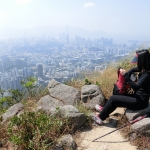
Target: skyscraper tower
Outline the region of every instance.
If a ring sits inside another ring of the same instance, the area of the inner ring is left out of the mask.
[[[23,71],[23,76],[24,78],[28,77],[27,73],[27,69],[28,68],[24,67],[22,73]]]
[[[0,72],[4,73],[4,65],[2,60],[0,60]]]
[[[39,78],[43,78],[43,65],[42,64],[38,64],[37,67],[37,74]]]

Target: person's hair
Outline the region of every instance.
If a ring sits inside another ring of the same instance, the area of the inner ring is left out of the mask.
[[[141,50],[137,50],[136,53],[138,55],[138,59],[137,66],[140,71],[150,71],[150,54],[148,50],[147,49],[143,49]]]

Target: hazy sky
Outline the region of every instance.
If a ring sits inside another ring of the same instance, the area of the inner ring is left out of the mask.
[[[85,0],[0,0],[0,27],[4,27],[6,26],[10,27],[23,28],[30,28],[38,26],[62,26],[66,25],[69,26],[76,26],[80,27],[89,31],[101,30],[106,32],[126,34],[126,33],[133,34],[150,34],[150,0],[95,0],[91,1]]]

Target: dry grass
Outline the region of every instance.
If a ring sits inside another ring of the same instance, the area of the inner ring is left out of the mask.
[[[121,135],[125,138],[129,138],[129,137],[131,130],[131,126],[129,125],[125,127],[121,129],[120,128]],[[119,118],[118,127],[119,127],[123,126],[128,123],[129,123],[128,120],[125,115],[122,115],[120,119]]]
[[[84,84],[84,80],[78,79],[79,80],[74,80],[66,82],[65,84],[71,86],[80,90],[81,88]]]
[[[140,135],[135,139],[130,141],[132,145],[134,145],[138,147],[138,150],[149,150],[150,148],[150,137],[145,136],[141,134],[142,135]]]
[[[94,72],[91,74],[89,74],[85,75],[88,80],[95,84],[96,84],[97,81],[100,85],[100,87],[102,91],[106,98],[109,98],[112,94],[113,86],[117,79],[117,68],[115,67],[109,67],[103,72]]]
[[[90,72],[84,72],[84,73],[85,79],[79,80],[74,80],[66,83],[66,84],[75,88],[81,89],[84,84],[85,86],[85,80],[86,79],[91,82],[91,83],[95,84],[99,83],[99,85],[103,93],[106,97],[107,98],[111,96],[112,94],[112,92],[113,86],[117,79],[117,67],[111,66],[112,67],[107,67],[107,69],[103,72],[98,71]]]
[[[135,67],[135,65],[131,65],[129,59],[125,59],[125,60],[115,63],[110,64],[105,70],[101,72],[101,71],[88,72],[84,72],[85,79],[89,79],[87,80],[91,82],[94,84],[100,83],[99,84],[99,85],[103,93],[108,100],[111,95],[112,95],[112,91],[113,89],[114,83],[116,83],[118,77],[117,72],[118,68],[121,67],[128,71],[130,69],[133,67]],[[81,89],[81,88],[85,83],[85,81],[83,80],[74,80],[70,82],[67,82],[67,85],[69,85],[79,89]]]
[[[4,146],[4,144],[5,146],[9,138],[9,136],[7,132],[7,125],[3,124],[0,124],[0,147]]]
[[[37,106],[37,102],[44,96],[49,94],[49,92],[47,88],[46,88],[43,90],[42,91],[39,87],[38,91],[33,95],[35,96],[31,96],[24,98],[26,99],[22,99],[22,103],[24,104],[24,111],[36,112],[35,111]]]
[[[131,145],[132,145],[136,146],[138,150],[149,150],[150,148],[150,134],[148,133],[143,133],[145,132],[139,133],[133,132],[131,126],[132,125],[129,125],[125,127],[121,129],[120,128],[120,132],[122,136],[130,141]],[[120,127],[128,123],[129,123],[126,117],[127,116],[122,115],[122,116],[119,121],[118,126],[119,127]]]

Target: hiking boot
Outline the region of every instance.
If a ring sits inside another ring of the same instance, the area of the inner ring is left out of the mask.
[[[97,124],[102,125],[103,123],[103,121],[98,117],[100,116],[96,115],[92,117],[94,118],[93,119]]]
[[[95,104],[95,107],[96,111],[101,112],[103,108],[103,107],[97,104],[96,106]]]

